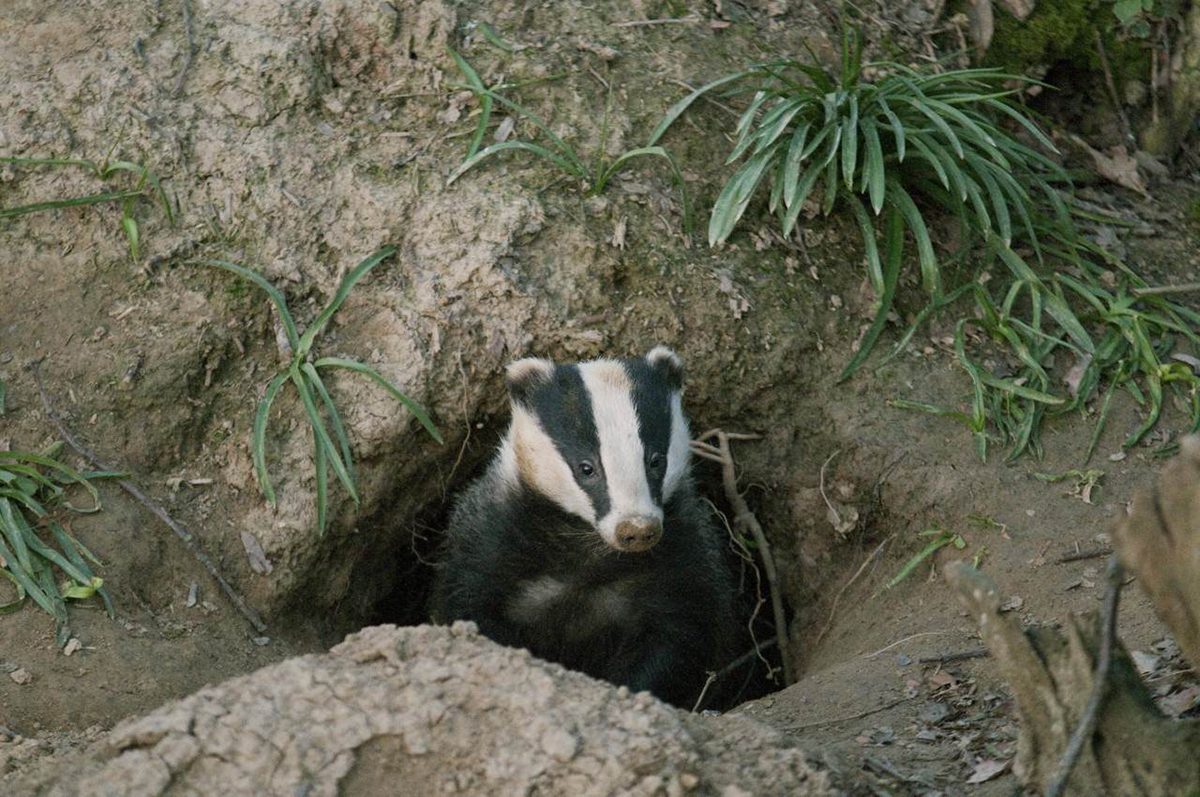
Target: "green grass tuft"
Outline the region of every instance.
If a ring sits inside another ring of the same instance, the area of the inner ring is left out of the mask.
[[[27,596],[56,620],[56,644],[63,647],[70,637],[66,600],[85,600],[99,593],[110,617],[115,616],[113,606],[100,577],[96,576],[88,562],[100,568],[101,562],[55,520],[55,511],[60,507],[77,513],[89,513],[101,510],[99,495],[89,480],[122,475],[113,473],[79,473],[55,459],[52,451],[45,454],[17,451],[0,451],[0,574],[16,587],[16,599],[0,605],[0,615],[20,610]],[[79,507],[66,500],[67,490],[73,485],[82,486],[90,495],[91,505]],[[57,548],[43,540],[38,531],[52,535]],[[60,583],[56,583],[55,569],[66,576]]]
[[[1128,386],[1146,408],[1146,421],[1125,440],[1132,446],[1157,422],[1167,387],[1191,410],[1193,429],[1200,425],[1200,379],[1188,363],[1166,360],[1176,340],[1199,346],[1200,315],[1159,295],[1141,292],[1147,286],[1132,270],[1083,235],[1081,225],[1120,222],[1088,211],[1073,199],[1070,175],[1048,156],[1055,145],[1015,100],[1019,90],[1037,81],[989,68],[933,72],[890,62],[863,64],[858,36],[844,33],[841,71],[833,74],[815,59],[766,61],[713,81],[687,95],[669,110],[648,141],[653,146],[698,98],[720,87],[752,96],[734,131],[735,142],[727,163],[742,162],[719,194],[711,213],[707,237],[714,247],[728,239],[761,188],[785,238],[796,231],[806,200],[826,215],[841,207],[853,217],[863,239],[867,276],[878,298],[872,325],[838,381],[851,377],[867,360],[886,325],[910,235],[928,303],[887,359],[896,356],[933,314],[970,297],[975,311],[956,324],[955,357],[973,382],[970,415],[907,402],[893,404],[959,419],[970,429],[981,459],[992,439],[1009,446],[1009,460],[1028,452],[1041,456],[1040,428],[1047,415],[1084,410],[1103,388]],[[957,219],[964,243],[959,254],[979,254],[972,270],[956,287],[934,248],[925,217],[933,211]],[[1015,373],[996,375],[977,361],[979,348],[989,344],[1015,364]],[[1048,371],[1054,358],[1077,362],[1083,377],[1066,392]],[[882,246],[877,239],[875,217],[884,216]],[[1107,415],[1107,396],[1096,433],[1097,439]],[[880,76],[875,83],[864,80],[867,67]]]
[[[602,193],[612,177],[636,160],[648,158],[664,161],[670,167],[672,178],[680,192],[685,230],[690,237],[693,228],[686,185],[676,161],[665,148],[653,145],[632,149],[607,162],[597,157],[594,167],[589,168],[573,148],[560,137],[539,117],[529,109],[484,86],[477,72],[457,51],[450,49],[451,56],[466,78],[467,85],[459,87],[471,90],[480,101],[480,118],[463,162],[450,173],[446,185],[451,184],[468,171],[493,156],[506,151],[525,151],[551,163],[572,177],[582,181],[593,196]],[[504,141],[480,148],[496,103],[529,122],[549,140],[547,146],[521,140]]]
[[[132,189],[117,191],[106,191],[79,197],[39,202],[8,208],[0,208],[0,220],[10,219],[41,211],[86,205],[119,202],[121,206],[120,226],[126,237],[132,258],[136,261],[140,256],[140,233],[138,224],[133,215],[134,205],[138,199],[146,196],[148,188],[157,197],[170,224],[175,225],[175,215],[165,191],[158,177],[146,167],[128,161],[107,159],[99,163],[84,159],[75,159],[0,157],[0,163],[39,167],[76,167],[86,169],[102,182],[107,183],[118,173],[128,173],[134,176],[134,185]]]
[[[378,383],[407,408],[431,436],[440,444],[443,440],[424,409],[400,391],[369,365],[339,358],[329,357],[309,361],[313,344],[356,283],[378,264],[396,252],[396,246],[385,246],[366,258],[345,276],[334,297],[301,335],[282,293],[257,272],[232,262],[212,259],[197,261],[201,264],[229,271],[261,288],[273,303],[283,324],[292,359],[268,383],[255,413],[251,448],[256,474],[262,491],[271,507],[276,505],[276,495],[269,476],[266,458],[266,437],[271,407],[283,385],[290,381],[298,393],[314,438],[316,472],[318,532],[323,534],[327,524],[328,490],[328,471],[330,467],[353,501],[359,501],[351,447],[339,412],[321,377],[321,370],[342,369],[363,374]],[[328,417],[328,426],[334,430],[331,436],[322,412]]]

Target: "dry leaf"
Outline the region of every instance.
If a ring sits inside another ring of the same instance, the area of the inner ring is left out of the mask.
[[[1066,375],[1065,380],[1070,394],[1073,398],[1077,395],[1080,383],[1088,367],[1092,361],[1091,355],[1085,355],[1077,359]]]
[[[497,143],[502,143],[507,140],[512,133],[515,127],[515,119],[511,116],[506,116],[497,128],[494,134],[494,141]]]
[[[994,778],[1006,771],[1012,761],[1000,761],[989,759],[984,759],[977,763],[973,773],[965,782],[969,784],[977,784],[985,782]]]
[[[1192,685],[1179,692],[1169,695],[1161,700],[1161,705],[1171,714],[1177,717],[1190,710],[1200,703],[1200,686]]]
[[[582,40],[577,40],[576,45],[578,49],[595,54],[606,61],[611,61],[619,57],[620,53],[619,51],[609,46],[580,39]]]
[[[1093,148],[1077,136],[1072,136],[1073,140],[1089,153],[1099,174],[1112,182],[1139,193],[1148,198],[1150,196],[1138,172],[1136,159],[1129,155],[1121,145],[1115,145],[1108,150],[1107,154]]]
[[[611,245],[620,250],[624,250],[626,245],[627,216],[622,215],[615,224],[613,234],[610,240]]]
[[[267,558],[258,540],[251,534],[247,531],[241,531],[241,540],[249,558],[251,567],[254,572],[265,575],[272,572],[273,567]]]

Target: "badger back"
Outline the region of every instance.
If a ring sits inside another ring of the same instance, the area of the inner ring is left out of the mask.
[[[533,490],[569,513],[590,523],[606,544],[619,551],[638,552],[651,549],[662,536],[663,507],[689,471],[689,430],[682,409],[682,365],[676,353],[660,345],[643,357],[624,360],[598,360],[574,364],[556,364],[546,359],[526,358],[510,364],[507,374],[513,420],[500,449],[501,473],[510,486]]]

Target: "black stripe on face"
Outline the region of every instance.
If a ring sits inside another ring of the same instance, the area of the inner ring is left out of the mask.
[[[653,366],[642,357],[622,361],[633,385],[633,403],[638,416],[640,435],[644,451],[644,467],[652,498],[657,505],[662,505],[662,490],[667,467],[667,459],[672,427],[671,406],[672,393],[678,388],[661,369]]]
[[[536,385],[521,397],[520,403],[534,414],[564,460],[570,467],[576,482],[591,500],[597,519],[604,517],[609,511],[611,503],[601,462],[599,441],[590,397],[576,365],[557,365],[551,378]],[[587,467],[591,468],[591,474],[584,473]]]

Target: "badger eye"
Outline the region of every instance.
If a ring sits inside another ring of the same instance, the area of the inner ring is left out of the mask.
[[[655,452],[650,455],[648,462],[649,467],[653,469],[659,469],[663,464],[663,458],[662,454]]]
[[[586,477],[592,476],[595,472],[594,466],[588,461],[583,461],[579,463],[578,468],[581,474]]]

